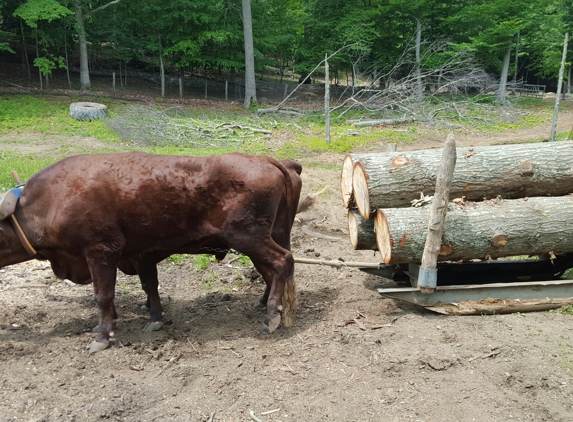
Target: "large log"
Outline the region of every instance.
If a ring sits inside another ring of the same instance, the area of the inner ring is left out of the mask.
[[[347,217],[349,230],[349,234],[352,246],[354,250],[377,250],[376,239],[374,231],[374,219],[366,219],[362,218],[356,209],[349,209]]]
[[[558,197],[537,197],[512,200],[493,199],[481,202],[459,204],[449,203],[438,261],[449,261],[496,258],[507,256],[554,254],[573,252],[573,195]],[[387,264],[393,264],[413,262],[420,264],[426,238],[426,230],[430,209],[426,207],[418,208],[400,208],[378,209],[374,217],[375,235],[382,261]]]
[[[449,197],[453,198],[465,196],[469,200],[479,200],[501,196],[506,199],[511,199],[529,196],[554,196],[563,195],[573,192],[573,140],[554,143],[520,144],[465,148],[457,148],[456,168]],[[344,161],[355,162],[352,177],[353,197],[362,216],[367,219],[376,208],[390,208],[410,206],[412,200],[420,198],[420,193],[431,194],[434,190],[442,151],[437,149],[406,152],[367,154],[354,154]],[[348,186],[350,182],[340,181]]]

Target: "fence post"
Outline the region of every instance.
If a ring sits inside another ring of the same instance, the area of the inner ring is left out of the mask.
[[[283,101],[287,96],[288,90],[288,84],[285,84],[283,97]]]
[[[228,102],[228,80],[226,80],[225,83],[225,101]]]
[[[208,87],[207,80],[205,80],[205,99],[209,98],[208,97]]]
[[[183,81],[181,77],[179,79],[179,94],[180,98],[183,98]]]
[[[113,81],[112,83],[113,91],[115,94],[116,89],[116,85],[115,72],[113,72]]]

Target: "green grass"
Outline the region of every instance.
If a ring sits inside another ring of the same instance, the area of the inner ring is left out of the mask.
[[[216,262],[214,255],[202,254],[200,254],[193,257],[196,269],[200,271],[202,271],[206,270],[211,262]]]
[[[0,96],[0,135],[10,133],[37,132],[48,135],[81,136],[91,136],[105,142],[119,142],[119,137],[101,121],[86,122],[76,120],[69,116],[69,105],[76,100],[68,99],[64,100],[41,96]],[[109,113],[113,115],[116,108],[114,104],[102,98],[97,100],[108,106]]]
[[[0,192],[8,189],[14,187],[16,183],[11,175],[11,171],[15,170],[24,182],[35,173],[53,163],[58,159],[54,158],[41,158],[30,156],[23,156],[19,154],[15,154],[4,150],[0,150]]]

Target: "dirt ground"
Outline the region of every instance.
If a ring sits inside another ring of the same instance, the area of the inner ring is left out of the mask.
[[[93,338],[92,329],[98,322],[91,286],[79,286],[55,278],[46,262],[33,261],[0,269],[0,421],[85,421],[100,420],[137,421],[490,421],[569,421],[573,419],[573,317],[559,311],[487,316],[443,316],[413,305],[380,296],[376,288],[395,285],[392,281],[364,273],[357,269],[301,264],[295,265],[300,306],[291,329],[281,328],[271,335],[260,332],[258,319],[263,312],[252,307],[265,290],[259,274],[230,256],[221,264],[211,263],[207,270],[199,270],[192,256],[160,264],[160,290],[167,322],[163,330],[151,333],[141,332],[149,316],[140,308],[146,299],[137,279],[119,273],[116,302],[119,315],[111,348],[90,356],[86,348]],[[294,224],[292,242],[295,256],[315,259],[380,262],[373,252],[352,250],[339,189],[339,170],[326,170],[342,164],[343,155],[328,154],[302,159],[305,195],[329,185],[333,188],[318,197],[317,204]],[[459,145],[480,145],[541,139],[548,134],[549,124],[488,137],[473,133],[455,133]],[[407,149],[439,147],[446,136],[435,132]],[[55,143],[74,141],[39,137],[36,143],[49,149]],[[560,119],[560,131],[571,129],[572,116],[570,112]],[[377,148],[383,152],[387,146],[382,138]]]

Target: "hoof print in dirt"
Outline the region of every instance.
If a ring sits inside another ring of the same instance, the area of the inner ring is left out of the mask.
[[[163,322],[159,321],[154,321],[156,322],[151,322],[146,325],[143,330],[143,332],[151,332],[160,330],[163,326],[164,325]]]
[[[108,111],[106,106],[102,104],[98,103],[90,102],[76,102],[71,104],[70,105],[70,116],[78,120],[83,121],[88,121],[97,120],[108,116]]]

